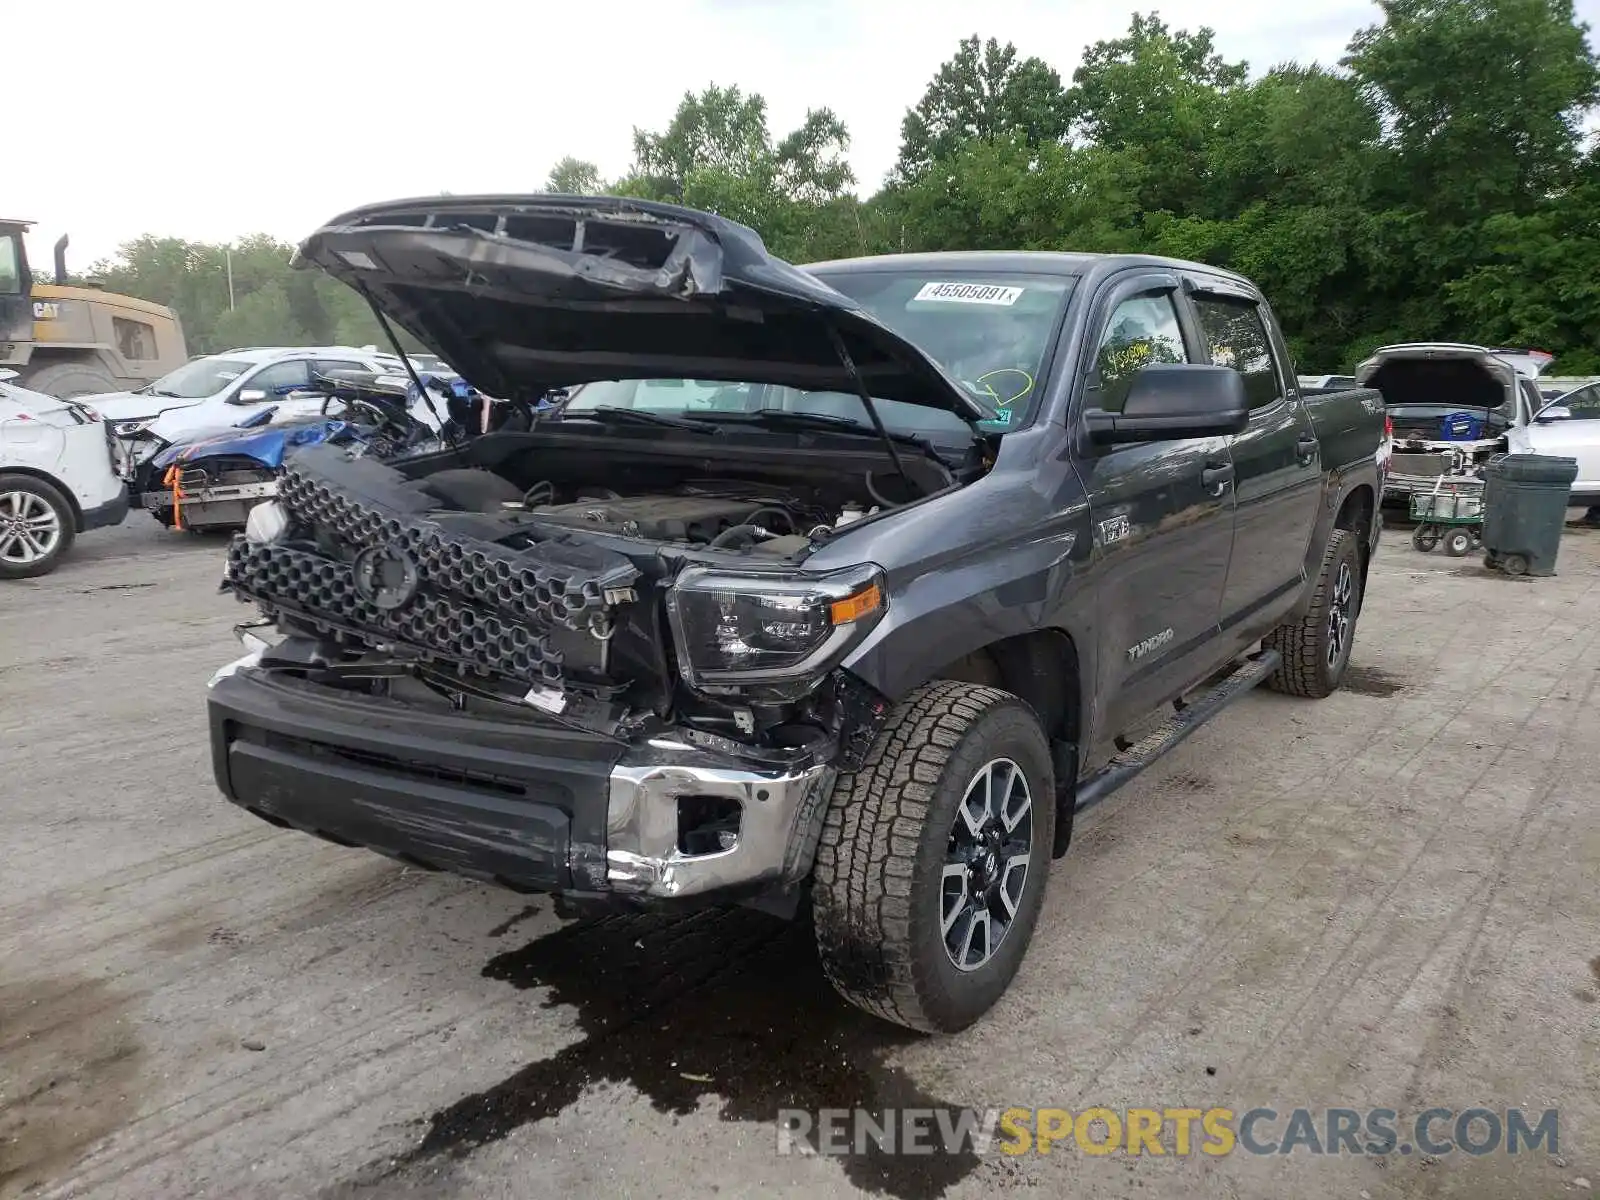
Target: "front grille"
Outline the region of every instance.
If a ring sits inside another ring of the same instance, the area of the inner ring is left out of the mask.
[[[284,608],[331,634],[365,634],[406,643],[427,660],[440,660],[486,673],[503,674],[528,682],[559,686],[562,680],[561,658],[544,637],[519,624],[437,594],[422,594],[399,610],[385,611],[361,597],[356,590],[354,565],[283,546],[251,544],[239,538],[229,549],[229,578],[270,612]]]
[[[280,482],[279,498],[295,513],[313,524],[329,528],[339,540],[354,547],[396,546],[416,558],[423,578],[437,582],[438,586],[545,626],[560,625],[580,631],[609,606],[602,582],[570,568],[556,569],[499,546],[451,535],[426,519],[402,520],[383,514],[291,469]],[[630,569],[628,583],[637,572]]]
[[[287,545],[257,545],[238,538],[229,550],[228,583],[238,596],[256,601],[270,619],[283,612],[345,641],[399,643],[425,661],[444,662],[480,675],[503,676],[527,686],[563,686],[563,656],[548,636],[563,630],[609,637],[613,605],[631,599],[638,569],[621,555],[551,542],[517,550],[459,533],[416,511],[417,496],[392,469],[318,445],[296,455],[279,481],[278,498],[300,523],[315,528],[322,553]],[[415,567],[415,594],[394,608],[382,608],[357,588],[357,563],[364,550],[406,557]]]

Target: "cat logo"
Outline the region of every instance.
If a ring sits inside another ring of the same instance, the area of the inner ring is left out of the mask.
[[[59,319],[59,303],[52,301],[35,301],[33,305],[33,314],[35,320],[47,321]]]
[[[1175,636],[1173,628],[1167,628],[1129,648],[1127,652],[1130,661],[1138,661],[1152,652],[1170,643]]]

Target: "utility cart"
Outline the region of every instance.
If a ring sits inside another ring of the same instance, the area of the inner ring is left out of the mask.
[[[1462,558],[1482,545],[1484,478],[1474,474],[1440,475],[1430,490],[1413,492],[1410,497],[1410,517],[1416,524],[1412,539],[1415,548],[1423,552],[1432,552],[1442,540],[1446,554]]]

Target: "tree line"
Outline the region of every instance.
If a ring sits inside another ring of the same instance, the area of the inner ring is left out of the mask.
[[[1274,302],[1302,372],[1344,371],[1383,342],[1443,339],[1550,349],[1562,374],[1600,373],[1600,146],[1584,131],[1600,103],[1600,64],[1570,0],[1381,0],[1382,21],[1354,32],[1336,65],[1280,63],[1260,74],[1218,52],[1211,29],[1172,29],[1155,13],[1135,14],[1124,36],[1091,45],[1068,81],[1044,59],[975,35],[962,41],[902,118],[899,158],[882,187],[864,197],[848,163],[849,131],[831,108],[812,109],[796,129],[775,135],[763,96],[717,85],[685,96],[664,129],[635,129],[632,165],[621,178],[607,181],[590,161],[565,157],[547,176],[545,191],[628,195],[708,209],[755,227],[776,255],[798,262],[904,250],[1021,249],[1141,252],[1176,256],[1236,269],[1256,280]],[[258,236],[233,249],[235,305],[227,306],[218,247],[172,239],[140,238],[98,269],[109,285],[175,305],[198,350],[251,342],[372,341],[378,330],[357,297],[327,280],[287,269],[289,246]]]

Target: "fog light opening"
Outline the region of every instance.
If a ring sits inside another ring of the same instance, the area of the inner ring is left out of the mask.
[[[699,795],[686,795],[678,797],[678,832],[677,847],[680,854],[691,857],[721,853],[735,848],[738,843],[743,808],[739,801],[730,797]]]

